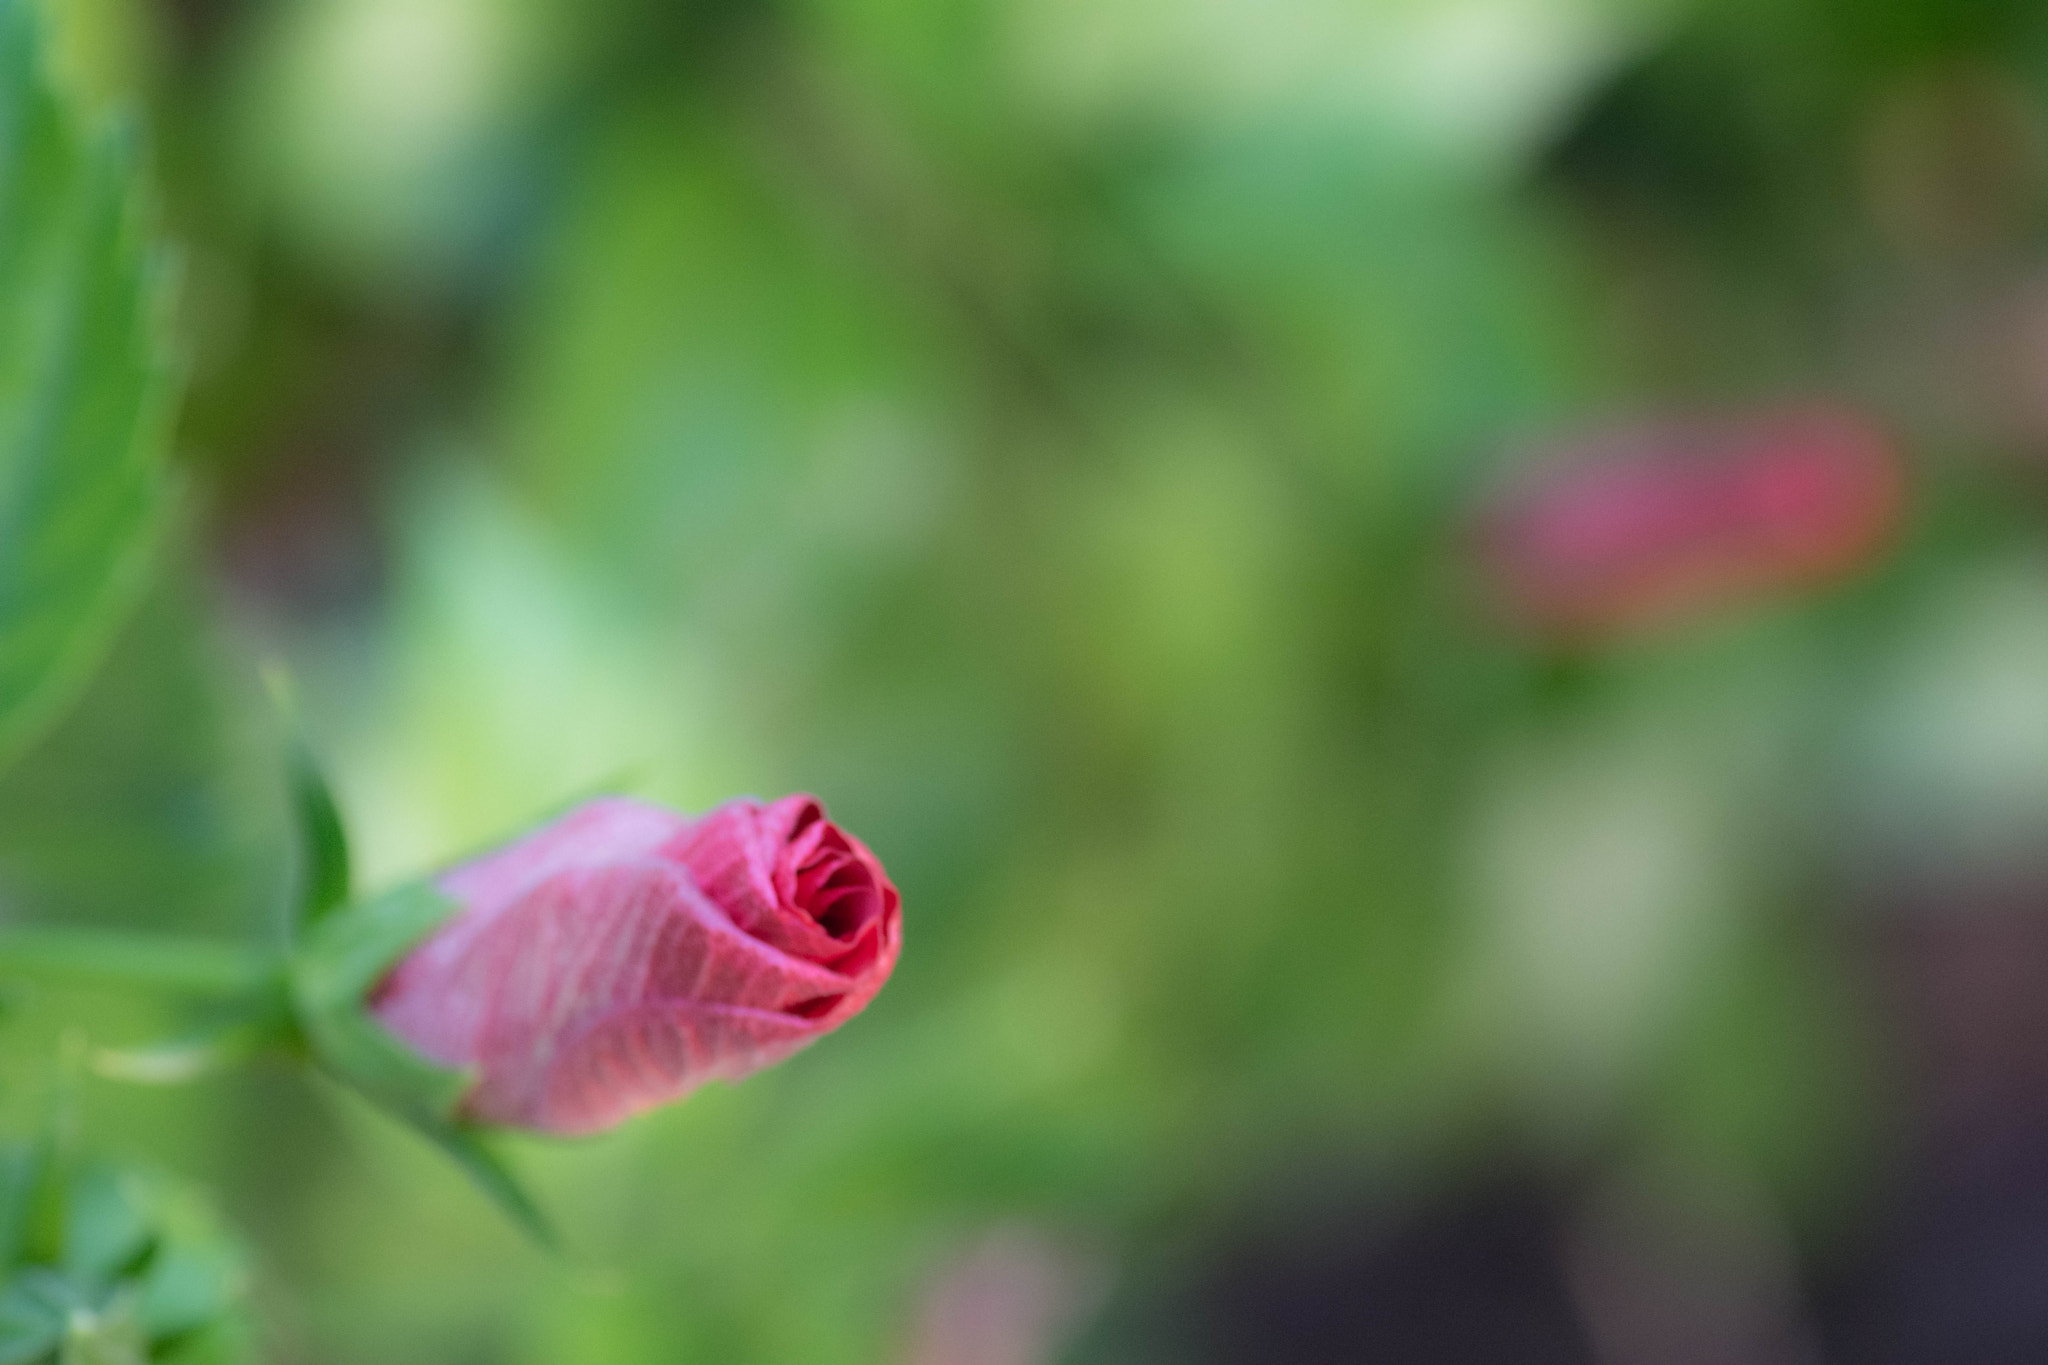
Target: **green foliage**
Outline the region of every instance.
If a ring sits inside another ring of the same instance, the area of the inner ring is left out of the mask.
[[[0,1284],[0,1360],[12,1365],[137,1365],[147,1361],[233,1362],[251,1360],[239,1320],[246,1281],[245,1254],[185,1191],[154,1177],[101,1164],[73,1165],[51,1148],[12,1144],[1,1153],[6,1208],[31,1208],[39,1224],[25,1244],[19,1245]]]
[[[0,11],[0,760],[8,759],[63,710],[91,673],[144,584],[147,560],[163,513],[174,372],[163,333],[164,267],[147,233],[133,134],[114,129],[87,131],[50,85],[33,5],[11,0]]]

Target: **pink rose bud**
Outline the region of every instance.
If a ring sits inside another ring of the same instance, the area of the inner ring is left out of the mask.
[[[733,801],[697,820],[625,797],[595,800],[509,846],[449,871],[436,884],[462,909],[397,964],[371,994],[370,1011],[387,1029],[436,1063],[477,1072],[462,1109],[473,1119],[563,1134],[591,1133],[686,1094],[710,1079],[736,1080],[790,1055],[859,1012],[888,979],[900,951],[900,896],[871,852],[826,819],[816,799],[798,794],[773,802]]]
[[[1898,527],[1904,496],[1901,464],[1884,435],[1852,411],[1813,404],[1719,422],[1674,423],[1613,432],[1540,467],[1483,513],[1478,529],[1479,555],[1496,599],[1508,619],[1538,633],[1579,639],[1650,627],[1736,603],[1834,580],[1870,562]]]

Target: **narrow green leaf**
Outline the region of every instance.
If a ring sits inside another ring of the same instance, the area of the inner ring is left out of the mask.
[[[22,0],[0,0],[0,763],[12,757],[66,706],[96,665],[144,584],[146,564],[167,499],[165,457],[177,382],[165,335],[166,269],[148,240],[133,137],[118,129],[89,134],[64,105],[45,74],[36,8]]]
[[[307,923],[323,918],[347,902],[350,889],[350,863],[346,836],[337,805],[322,770],[302,735],[295,727],[288,756],[288,774],[299,833],[301,876],[299,903],[300,923]]]
[[[293,931],[325,917],[348,902],[351,881],[350,858],[345,828],[333,793],[305,730],[289,675],[278,666],[265,669],[265,682],[280,715],[285,733],[287,778],[296,825],[299,885]]]
[[[151,1359],[154,1365],[256,1365],[259,1360],[252,1331],[245,1315],[236,1314],[210,1322],[202,1327],[153,1342]]]

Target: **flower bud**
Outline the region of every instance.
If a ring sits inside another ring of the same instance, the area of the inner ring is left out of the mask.
[[[1478,552],[1499,608],[1515,623],[1536,633],[1577,639],[1651,627],[1710,610],[1831,580],[1868,563],[1896,528],[1903,505],[1903,477],[1897,458],[1883,434],[1847,409],[1810,405],[1718,422],[1675,423],[1618,431],[1582,444],[1495,500],[1478,524]]]
[[[476,1074],[461,1109],[470,1119],[563,1134],[591,1133],[686,1094],[709,1079],[735,1080],[788,1056],[859,1012],[888,979],[900,946],[900,897],[872,853],[828,820],[816,799],[798,794],[770,803],[733,801],[697,820],[625,797],[596,800],[520,840],[442,875],[436,887],[461,909],[397,963],[371,993],[369,1011],[387,1030],[436,1063]]]

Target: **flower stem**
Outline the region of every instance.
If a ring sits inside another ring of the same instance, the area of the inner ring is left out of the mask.
[[[208,998],[237,998],[264,994],[282,984],[282,958],[254,947],[188,937],[109,929],[13,925],[0,927],[0,979],[29,977],[134,986]]]

